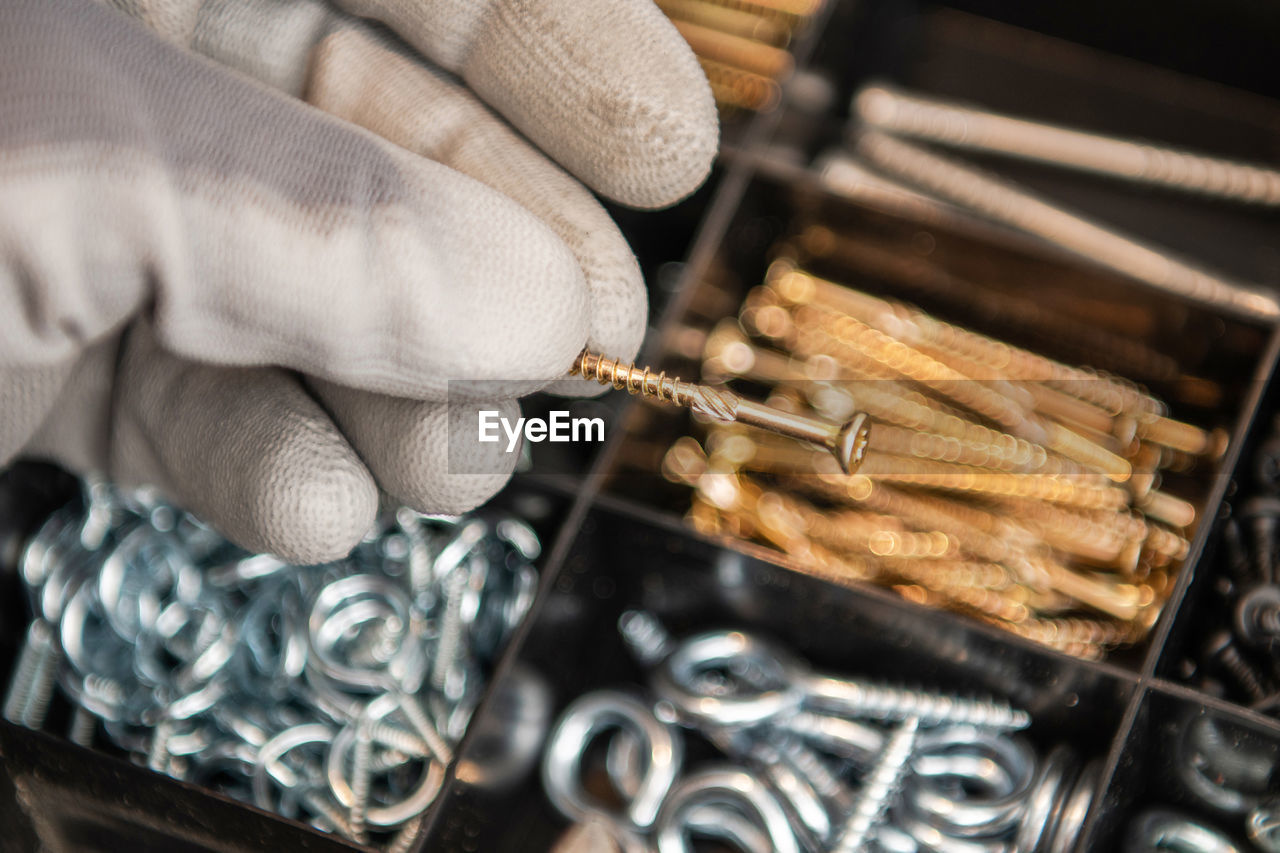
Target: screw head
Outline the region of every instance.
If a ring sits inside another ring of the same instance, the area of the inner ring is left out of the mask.
[[[1248,590],[1239,598],[1234,615],[1235,632],[1242,642],[1269,652],[1280,649],[1280,584],[1261,584]]]
[[[849,474],[856,472],[864,460],[868,446],[871,426],[869,419],[865,413],[860,412],[842,426],[838,434],[835,449],[835,455],[844,473]]]

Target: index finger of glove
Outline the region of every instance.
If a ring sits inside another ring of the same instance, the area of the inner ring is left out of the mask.
[[[351,12],[383,21],[431,60],[461,76],[473,90],[552,157],[594,189],[630,206],[655,207],[671,204],[692,192],[706,177],[718,145],[718,119],[708,83],[687,43],[653,3],[641,0],[337,0]]]

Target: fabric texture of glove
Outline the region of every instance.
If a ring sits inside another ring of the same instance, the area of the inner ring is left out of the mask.
[[[371,524],[380,491],[423,512],[459,512],[481,503],[504,483],[515,458],[498,445],[474,445],[465,473],[452,469],[446,446],[450,412],[488,407],[515,417],[517,398],[562,377],[583,344],[628,358],[638,349],[646,315],[643,281],[623,238],[583,183],[628,205],[648,207],[676,202],[703,181],[716,147],[715,107],[692,54],[649,0],[346,0],[346,11],[316,0],[113,0],[144,25],[86,0],[14,0],[0,18],[0,463],[20,452],[45,455],[128,482],[151,482],[246,546],[308,563],[345,554]],[[489,380],[491,399],[460,399],[452,380]],[[554,391],[585,393],[582,380],[560,380]]]

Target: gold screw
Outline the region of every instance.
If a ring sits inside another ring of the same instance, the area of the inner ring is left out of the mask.
[[[870,432],[869,418],[860,411],[840,426],[744,399],[731,391],[682,381],[663,372],[655,374],[648,369],[604,357],[584,349],[575,361],[569,372],[631,394],[676,404],[722,423],[739,422],[824,447],[832,453],[845,473],[851,473],[859,467],[865,455]]]

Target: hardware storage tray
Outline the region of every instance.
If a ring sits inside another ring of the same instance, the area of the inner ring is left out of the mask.
[[[1067,329],[1092,322],[1176,362],[1179,376],[1150,382],[1178,418],[1230,434],[1229,450],[1216,464],[1166,479],[1166,488],[1198,508],[1191,548],[1159,620],[1144,641],[1096,662],[1071,658],[960,615],[925,608],[880,588],[839,586],[795,572],[771,551],[698,534],[682,521],[689,492],[635,466],[642,443],[663,447],[689,428],[687,415],[615,396],[574,405],[607,412],[613,431],[597,458],[556,458],[553,475],[518,475],[497,503],[533,523],[545,542],[539,600],[501,658],[416,849],[451,851],[545,850],[566,826],[542,792],[537,768],[547,729],[568,703],[586,690],[642,683],[642,674],[617,637],[616,620],[625,609],[647,608],[679,634],[715,627],[744,628],[782,641],[823,669],[930,687],[994,694],[1032,712],[1031,740],[1040,748],[1063,741],[1102,761],[1102,777],[1077,849],[1119,850],[1128,819],[1150,804],[1168,806],[1225,826],[1224,817],[1196,804],[1176,766],[1184,732],[1195,719],[1214,717],[1242,749],[1280,755],[1280,722],[1186,684],[1184,662],[1224,618],[1213,596],[1220,574],[1217,533],[1280,404],[1280,332],[1158,293],[956,211],[904,207],[826,183],[804,164],[842,140],[847,99],[858,82],[883,73],[938,94],[968,98],[1003,92],[992,107],[1034,110],[1034,86],[1055,93],[1056,119],[1210,148],[1215,127],[1239,145],[1220,154],[1274,160],[1279,147],[1275,104],[1247,94],[1233,100],[1133,68],[1115,76],[1090,52],[1009,35],[1017,31],[946,9],[914,15],[915,4],[837,2],[795,49],[800,73],[826,79],[830,96],[735,123],[710,186],[673,212],[619,215],[652,282],[658,324],[647,353],[654,365],[694,379],[699,363],[679,354],[679,329],[729,316],[744,292],[762,280],[773,244],[808,225],[837,230],[867,249],[855,280],[846,257],[816,269],[1075,364],[1089,361]],[[126,756],[87,751],[58,736],[0,724],[0,850],[138,851],[351,850],[341,840],[130,764]],[[1017,178],[1159,241],[1174,244],[1238,276],[1275,284],[1274,218],[1212,207],[1208,216],[1164,195],[1118,198],[1108,187],[1027,168]],[[21,467],[0,478],[0,530],[28,529],[67,491],[43,469]],[[0,538],[0,676],[7,681],[27,617],[13,565],[13,540]],[[1030,328],[989,307],[1032,294],[1063,326]],[[848,46],[879,45],[849,65]],[[51,729],[65,730],[66,706],[55,706]]]

